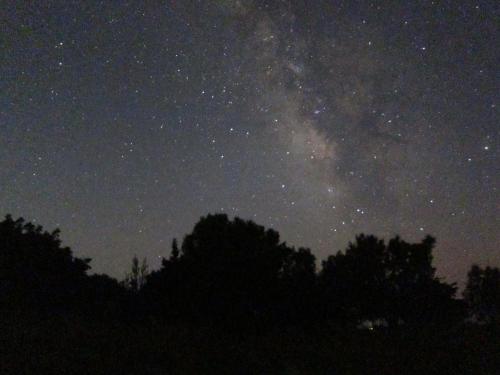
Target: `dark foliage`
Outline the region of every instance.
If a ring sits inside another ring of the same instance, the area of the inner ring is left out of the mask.
[[[490,267],[482,268],[473,264],[468,274],[468,278],[466,288],[464,292],[464,297],[472,318],[484,323],[492,323],[499,322],[500,318],[500,269]]]
[[[240,324],[257,320],[272,320],[292,318],[287,312],[294,305],[298,308],[304,305],[305,300],[314,288],[315,278],[315,258],[308,249],[295,250],[280,241],[278,233],[251,222],[236,218],[231,222],[226,215],[210,215],[201,219],[195,226],[192,233],[186,236],[179,251],[176,240],[172,246],[172,255],[169,260],[164,260],[161,269],[150,276],[145,287],[144,295],[149,299],[149,305],[161,305],[160,312],[183,318],[201,321],[208,319],[219,322]]]
[[[455,287],[436,278],[432,260],[433,238],[427,237],[421,243],[410,244],[397,237],[387,243],[372,236],[360,235],[346,250],[328,258],[317,274],[314,257],[308,249],[291,247],[280,241],[279,234],[249,221],[231,220],[225,215],[210,215],[200,220],[179,245],[173,240],[171,255],[158,270],[148,274],[146,263],[134,257],[130,273],[122,283],[105,275],[87,275],[90,260],[75,258],[68,247],[62,247],[57,231],[50,233],[21,219],[15,220],[8,216],[0,225],[0,374],[95,374],[99,373],[186,374],[403,374],[498,374],[500,356],[498,318],[499,269],[472,267],[465,294],[470,313],[486,325],[471,325],[465,322],[460,301],[454,299]],[[362,329],[359,323],[384,322],[385,328]]]
[[[124,287],[133,292],[137,293],[144,287],[149,272],[147,262],[145,257],[141,264],[138,258],[134,255],[132,262],[131,271],[127,274],[123,283]]]
[[[325,309],[327,317],[338,318],[344,322],[359,323],[365,320],[381,321],[392,326],[400,324],[427,324],[431,322],[442,323],[452,317],[451,313],[457,313],[457,305],[453,299],[456,290],[455,286],[444,283],[435,277],[435,270],[432,266],[432,249],[436,240],[428,235],[421,243],[410,244],[397,237],[390,240],[388,244],[374,236],[358,235],[355,243],[350,243],[345,253],[340,252],[324,261],[319,277]]]
[[[47,232],[41,227],[26,222],[21,218],[14,220],[8,215],[4,221],[0,222],[0,306],[6,310],[11,310],[23,313],[27,311],[43,314],[57,314],[76,311],[84,314],[99,315],[106,313],[116,313],[122,309],[117,305],[125,302],[125,292],[116,280],[104,275],[87,275],[90,265],[90,259],[82,259],[74,257],[69,247],[63,247],[59,238],[59,231]]]
[[[0,224],[0,300],[7,305],[17,304],[40,308],[66,308],[79,298],[89,265],[89,259],[79,259],[72,256],[71,250],[67,247],[62,247],[59,237],[59,231],[47,232],[41,227],[25,222],[22,218],[15,220],[8,216]]]

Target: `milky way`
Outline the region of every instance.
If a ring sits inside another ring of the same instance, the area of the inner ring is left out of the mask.
[[[319,260],[343,248],[358,232],[372,233],[385,237],[399,234],[411,241],[431,234],[437,237],[436,262],[439,274],[451,281],[462,281],[471,263],[500,265],[498,175],[499,98],[497,6],[492,2],[445,2],[221,1],[165,1],[147,5],[136,2],[54,2],[27,5],[11,0],[1,13],[2,57],[0,64],[0,211],[33,220],[50,229],[60,226],[64,242],[78,255],[93,257],[93,270],[122,277],[135,253],[157,268],[161,257],[168,255],[171,238],[186,235],[200,216],[215,211],[250,219],[278,230],[286,241],[294,245],[311,247]]]

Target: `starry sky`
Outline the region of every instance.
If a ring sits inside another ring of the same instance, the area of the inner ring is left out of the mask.
[[[50,229],[61,227],[63,243],[72,247],[75,255],[92,257],[93,270],[122,278],[134,254],[147,258],[152,269],[159,266],[161,257],[169,254],[172,237],[182,238],[203,214],[222,212],[277,229],[290,245],[310,247],[319,260],[341,249],[360,231],[386,237],[398,234],[414,242],[431,233],[438,238],[435,258],[438,274],[448,281],[463,281],[471,263],[500,266],[499,194],[499,105],[500,98],[498,6],[495,1],[296,1],[286,0],[54,1],[29,2],[4,0],[0,14],[0,213],[26,217]]]

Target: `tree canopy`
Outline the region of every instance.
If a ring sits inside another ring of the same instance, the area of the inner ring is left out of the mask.
[[[471,317],[479,321],[488,323],[492,322],[499,321],[500,317],[500,269],[487,266],[488,267],[482,268],[477,265],[473,265],[469,272],[466,287],[464,291],[464,297],[470,311]]]
[[[500,274],[498,268],[472,266],[464,296],[472,320],[486,324],[468,324],[460,301],[455,298],[456,287],[437,278],[432,255],[435,239],[429,236],[417,243],[409,243],[398,237],[385,241],[374,236],[361,234],[346,249],[328,257],[317,272],[314,256],[308,248],[295,248],[282,241],[277,231],[252,222],[219,214],[202,217],[180,243],[173,239],[170,257],[163,259],[161,268],[150,273],[146,263],[134,256],[130,271],[122,282],[105,275],[89,275],[90,260],[74,257],[70,248],[62,246],[58,231],[48,232],[39,226],[8,216],[0,224],[0,329],[0,352],[9,359],[0,363],[0,372],[20,373],[25,364],[38,374],[46,363],[47,373],[58,373],[54,369],[63,368],[72,373],[131,371],[147,373],[238,373],[241,368],[258,368],[258,373],[286,373],[290,369],[306,373],[378,373],[462,373],[464,363],[474,374],[479,369],[497,369]],[[375,323],[385,326],[372,332],[361,329]]]
[[[0,298],[5,301],[13,301],[38,305],[66,306],[72,300],[76,299],[89,270],[90,259],[80,259],[73,256],[70,247],[62,247],[58,229],[52,232],[45,231],[42,226],[36,226],[20,218],[14,221],[11,216],[7,216],[0,224]]]
[[[319,276],[327,313],[331,316],[357,321],[382,319],[392,324],[436,318],[435,313],[452,300],[456,290],[455,286],[446,284],[435,277],[435,269],[432,265],[432,250],[436,240],[428,235],[421,243],[411,244],[396,237],[386,243],[373,235],[358,235],[354,243],[350,243],[346,251],[331,256],[324,262]]]
[[[245,317],[249,318],[272,314],[278,300],[282,300],[286,282],[297,282],[307,278],[314,279],[315,272],[314,257],[308,249],[296,250],[280,241],[279,234],[271,229],[267,229],[252,222],[239,219],[229,220],[226,214],[204,216],[194,227],[192,233],[186,235],[179,250],[174,240],[171,258],[163,261],[162,269],[152,274],[147,284],[148,291],[163,290],[162,298],[155,292],[155,298],[171,299],[170,306],[174,305],[183,310],[186,314],[217,317]]]

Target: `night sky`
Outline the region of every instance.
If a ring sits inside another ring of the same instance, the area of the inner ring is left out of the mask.
[[[431,233],[438,238],[435,257],[438,274],[450,281],[463,281],[470,264],[500,266],[499,193],[499,106],[500,96],[498,6],[495,1],[236,1],[14,1],[5,0],[0,10],[0,212],[36,221],[48,229],[61,228],[63,241],[78,256],[92,258],[93,270],[122,278],[134,256],[147,257],[152,269],[159,266],[161,256],[168,256],[172,237],[182,238],[203,214],[222,212],[277,229],[290,245],[310,247],[319,260],[346,247],[358,232],[371,233],[388,238],[396,233],[414,242]]]

